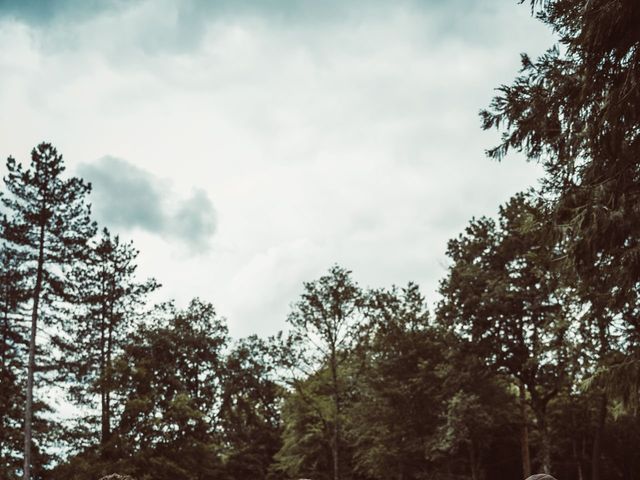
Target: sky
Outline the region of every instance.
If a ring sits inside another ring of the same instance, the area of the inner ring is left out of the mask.
[[[94,185],[90,199],[97,221],[137,245],[141,277],[153,276],[163,285],[159,299],[175,298],[180,307],[196,296],[212,302],[228,322],[232,336],[269,335],[285,327],[290,305],[302,294],[303,282],[315,280],[336,263],[352,270],[354,279],[363,287],[382,287],[417,282],[430,303],[437,301],[437,288],[447,269],[446,242],[461,232],[473,216],[496,215],[499,205],[517,192],[535,185],[543,170],[515,153],[498,164],[483,153],[497,142],[498,133],[481,131],[478,111],[488,106],[497,86],[510,83],[519,69],[520,53],[541,54],[555,42],[547,28],[531,16],[530,7],[515,0],[313,1],[99,0],[0,0],[0,157],[28,161],[30,149],[42,141],[51,141],[64,156],[69,174],[82,176]]]

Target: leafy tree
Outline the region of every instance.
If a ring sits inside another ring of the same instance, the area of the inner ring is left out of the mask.
[[[352,281],[349,271],[336,265],[331,268],[328,274],[313,282],[304,283],[304,292],[289,316],[288,321],[291,326],[291,341],[296,351],[294,355],[296,367],[304,372],[305,376],[314,376],[321,370],[328,369],[330,381],[326,395],[331,401],[330,418],[326,419],[332,430],[331,448],[333,479],[340,480],[342,431],[342,408],[346,388],[345,379],[341,375],[341,366],[345,365],[357,342],[360,316],[359,315],[362,294],[357,284]],[[293,382],[295,387],[301,390],[301,382],[294,377]]]
[[[229,478],[241,480],[247,478],[266,479],[275,454],[281,447],[281,426],[280,409],[284,391],[276,381],[277,339],[265,340],[252,336],[238,342],[226,357],[224,363],[220,405],[219,422],[222,430],[226,473]]]
[[[443,359],[443,346],[436,331],[429,326],[427,308],[416,284],[409,284],[405,289],[375,290],[367,295],[367,314],[369,318],[368,341],[360,350],[365,365],[348,411],[348,435],[355,448],[354,452],[356,468],[370,478],[406,480],[420,478],[431,468],[425,454],[425,446],[435,431],[442,406],[441,383],[437,373]]]
[[[90,190],[90,185],[75,177],[64,179],[63,174],[65,169],[62,157],[51,144],[41,143],[32,150],[30,168],[25,169],[10,156],[7,161],[8,174],[4,179],[7,193],[2,200],[10,215],[10,221],[4,231],[4,240],[14,245],[23,255],[28,288],[32,304],[27,371],[24,431],[25,435],[23,479],[31,480],[32,456],[32,425],[34,402],[33,396],[36,366],[36,340],[42,303],[51,306],[54,300],[64,294],[66,285],[62,270],[84,253],[87,240],[94,234],[95,226],[90,219],[90,210],[84,199]]]
[[[117,471],[141,479],[167,480],[220,478],[224,473],[221,458],[221,436],[219,412],[222,382],[223,352],[228,342],[226,326],[211,304],[194,299],[184,311],[177,310],[170,304],[162,306],[148,322],[141,324],[124,347],[123,352],[114,362],[115,399],[120,403],[118,418],[108,444],[109,458],[103,458],[100,445],[91,446],[52,472],[52,479],[79,480],[95,478]]]
[[[518,413],[514,399],[514,385],[507,378],[492,371],[467,343],[447,336],[441,346],[445,353],[441,365],[438,369],[438,383],[443,401],[438,427],[427,441],[429,458],[446,465],[446,471],[461,471],[461,467],[467,466],[463,473],[473,480],[512,476],[517,477],[519,465],[512,460],[517,457],[516,449],[517,441],[516,429]]]
[[[195,299],[186,310],[170,314],[168,320],[150,328],[142,327],[136,340],[128,345],[120,361],[123,404],[124,411],[117,427],[121,442],[137,458],[137,473],[147,472],[157,479],[204,478],[211,475],[219,469],[218,451],[220,431],[218,414],[222,384],[223,352],[228,340],[226,326],[216,314],[213,306]]]
[[[551,440],[547,418],[547,406],[567,381],[566,367],[570,360],[567,332],[571,318],[563,307],[567,299],[554,263],[559,254],[556,244],[548,239],[544,202],[540,199],[519,194],[501,209],[499,226],[489,219],[473,220],[463,236],[449,242],[448,254],[453,261],[449,275],[442,283],[441,290],[443,299],[439,309],[439,318],[455,332],[471,343],[479,354],[499,371],[513,376],[527,391],[530,404],[535,415],[540,436],[541,466],[544,471],[551,471]]]
[[[333,443],[331,423],[334,408],[331,397],[327,394],[330,389],[331,380],[330,371],[326,368],[296,382],[296,388],[286,396],[281,411],[284,428],[282,439],[282,446],[275,456],[275,463],[271,469],[275,472],[282,473],[288,478],[316,478],[320,480],[330,480],[334,476],[332,447]]]

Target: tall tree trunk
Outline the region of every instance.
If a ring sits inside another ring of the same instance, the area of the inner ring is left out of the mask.
[[[4,313],[3,332],[2,357],[2,363],[0,369],[0,374],[3,378],[5,374],[6,357],[6,353],[8,346],[8,307],[7,305]],[[5,428],[5,416],[3,413],[0,419],[0,428],[3,432]],[[4,446],[1,440],[0,442],[0,459],[4,458],[3,457],[3,452]]]
[[[607,405],[607,397],[605,391],[600,394],[598,415],[592,452],[592,480],[599,480],[601,467],[601,449],[602,437],[606,421]],[[598,334],[600,345],[599,352],[601,362],[609,352],[609,347],[607,325],[606,317],[602,314],[597,316],[598,326]]]
[[[333,387],[334,413],[332,450],[333,462],[333,480],[339,480],[340,476],[339,471],[339,445],[340,429],[339,424],[340,408],[337,373],[337,359],[334,345],[332,345],[331,357],[330,361]]]
[[[105,342],[106,344],[105,335],[105,323],[104,314],[103,314],[101,323],[100,342],[100,373],[99,378],[100,384],[101,406],[101,445],[105,445],[108,434],[106,426],[106,413],[107,409],[106,400],[106,351]]]
[[[582,461],[578,454],[577,449],[577,445],[575,439],[572,441],[573,447],[573,449],[574,459],[576,463],[578,480],[584,480],[584,474],[583,470]]]
[[[35,362],[36,339],[39,304],[43,278],[44,260],[44,243],[45,229],[44,224],[40,226],[39,239],[39,247],[37,269],[36,281],[34,290],[29,349],[27,384],[25,412],[25,419],[24,432],[25,436],[24,447],[24,457],[23,480],[31,480],[31,455],[32,437],[33,397]]]
[[[550,474],[551,470],[551,447],[545,408],[541,407],[536,409],[536,418],[538,425],[538,429],[540,437],[540,447],[541,467],[542,473]]]
[[[111,325],[111,317],[108,304],[110,295],[109,289],[106,283],[108,274],[104,268],[101,273],[102,279],[101,327],[100,350],[100,381],[101,403],[101,446],[104,447],[108,441],[110,433],[108,386],[109,365],[109,348]],[[107,453],[103,447],[100,454],[105,458]]]
[[[531,464],[529,442],[528,423],[528,417],[526,407],[526,397],[524,384],[520,381],[519,386],[519,399],[521,419],[521,436],[520,440],[521,446],[521,453],[523,474],[524,478],[528,478],[531,474]]]
[[[112,368],[112,346],[113,338],[112,334],[113,330],[113,308],[111,308],[110,313],[108,332],[107,341],[106,362],[105,391],[105,424],[104,428],[106,433],[105,443],[108,442],[111,436],[111,401],[110,403]]]
[[[476,447],[476,442],[472,439],[468,444],[469,458],[470,464],[471,476],[472,480],[481,480],[480,464],[478,456],[477,445]]]
[[[3,372],[6,364],[6,359],[8,347],[8,334],[9,330],[8,321],[9,301],[8,299],[9,293],[5,291],[5,305],[3,319],[3,332],[2,355],[2,362],[1,367]]]
[[[101,290],[102,298],[100,306],[100,341],[99,378],[100,386],[101,408],[101,433],[100,442],[102,447],[106,442],[107,433],[106,430],[106,390],[105,386],[106,368],[106,347],[107,311],[106,302],[104,298],[107,294],[107,291],[105,283],[105,274],[103,270],[101,273]],[[104,458],[104,449],[101,449],[101,454]]]
[[[576,464],[578,480],[584,480],[584,475],[582,463],[582,458],[578,451],[578,446],[576,438],[572,434],[572,451],[575,464]],[[575,419],[575,413],[572,408],[572,416],[571,414],[572,422],[572,426],[575,432],[577,426]]]
[[[602,393],[600,397],[598,416],[598,422],[596,428],[592,452],[592,480],[600,480],[601,460],[601,452],[602,438],[606,420],[607,406],[607,397],[605,393]]]

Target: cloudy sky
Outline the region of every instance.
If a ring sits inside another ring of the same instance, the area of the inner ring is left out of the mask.
[[[47,139],[63,153],[70,172],[93,182],[92,202],[98,221],[133,241],[141,251],[140,272],[163,283],[162,298],[175,298],[181,306],[195,295],[211,301],[228,318],[232,335],[270,334],[284,327],[289,305],[300,294],[303,281],[317,279],[335,262],[349,268],[362,286],[385,286],[417,281],[430,301],[446,268],[446,240],[460,232],[472,216],[494,215],[499,204],[536,181],[542,170],[514,155],[501,165],[485,158],[483,151],[495,143],[496,133],[481,131],[478,110],[488,105],[497,85],[510,82],[518,69],[520,52],[538,55],[553,43],[553,36],[515,0],[313,1],[99,0],[0,1],[0,156],[26,160],[33,145]]]

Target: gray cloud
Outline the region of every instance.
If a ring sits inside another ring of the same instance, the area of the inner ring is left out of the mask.
[[[170,185],[146,171],[124,160],[110,156],[106,156],[93,163],[82,163],[77,167],[78,174],[91,182],[93,187],[92,198],[94,212],[99,222],[110,228],[125,230],[139,229],[156,234],[168,239],[175,239],[187,246],[191,253],[200,253],[208,250],[210,241],[216,229],[216,216],[214,206],[205,191],[198,189],[186,200],[179,199],[172,191]]]
[[[180,0],[179,9],[182,19],[192,21],[204,14],[211,17],[231,15],[253,15],[268,16],[275,19],[290,20],[311,20],[316,21],[329,18],[338,18],[347,10],[351,9],[346,3],[339,0],[320,2],[305,0],[246,0],[242,1],[232,0]],[[0,14],[17,18],[33,24],[45,24],[70,18],[81,20],[98,15],[104,12],[135,7],[146,2],[143,0],[58,0],[54,2],[47,0],[0,0]],[[382,0],[373,1],[369,0],[365,2],[353,2],[361,7],[366,4],[369,8],[385,4]],[[161,3],[159,8],[167,8],[167,3]],[[431,1],[427,3],[442,3],[439,1]]]
[[[161,186],[156,178],[149,173],[124,160],[109,156],[105,156],[94,163],[83,163],[78,166],[78,174],[92,182],[93,188],[92,194],[94,213],[100,221],[108,226],[127,229],[138,228],[160,234],[165,228],[166,216],[162,206],[163,193]]]
[[[11,17],[32,24],[46,25],[58,21],[80,21],[87,19],[104,12],[123,6],[125,3],[120,0],[58,0],[54,1],[44,0],[0,0],[0,15],[6,17]]]
[[[163,52],[187,52],[196,50],[200,45],[210,25],[241,19],[257,20],[295,31],[317,28],[328,33],[338,25],[348,23],[354,28],[359,28],[374,16],[387,16],[391,12],[405,11],[409,14],[424,14],[428,16],[428,26],[423,33],[422,41],[428,41],[431,45],[451,38],[464,39],[472,43],[491,44],[501,36],[490,19],[500,16],[505,6],[503,0],[398,0],[391,4],[382,0],[357,0],[346,2],[339,0],[316,1],[306,0],[188,0],[157,2],[149,0],[61,0],[57,1],[37,0],[0,0],[0,18],[12,18],[40,29],[52,27],[53,33],[45,43],[51,46],[76,48],[86,43],[96,41],[70,29],[106,16],[114,17],[136,11],[146,22],[138,25],[137,35],[125,35],[121,40],[127,43],[126,48],[152,54]]]
[[[183,238],[189,240],[190,245],[194,250],[201,251],[207,250],[209,240],[215,232],[216,228],[216,217],[213,205],[206,192],[197,188],[189,199],[180,204],[173,218],[172,227],[172,232],[178,233]]]

